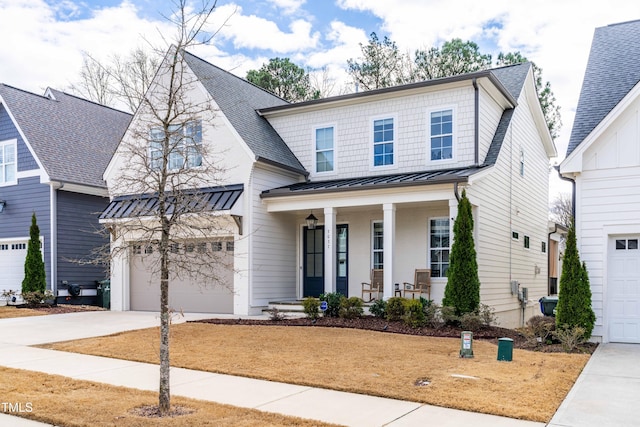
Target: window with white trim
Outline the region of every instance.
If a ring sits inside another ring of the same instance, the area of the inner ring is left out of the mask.
[[[384,267],[383,258],[383,241],[384,243],[383,234],[383,222],[379,221],[372,222],[372,268],[377,269],[381,269]]]
[[[185,168],[194,168],[202,166],[202,124],[200,120],[196,120],[182,124],[170,125],[168,129],[169,134],[167,152],[168,150],[168,170],[174,170]],[[149,155],[151,168],[158,169],[162,166],[162,162],[164,153],[163,146],[165,142],[165,134],[162,128],[150,128],[150,134]]]
[[[453,158],[453,109],[447,109],[445,110],[430,112],[430,158],[432,161],[449,160]]]
[[[390,166],[394,164],[394,147],[395,143],[394,118],[391,117],[387,118],[373,120],[373,163],[374,167],[385,166]]]
[[[429,262],[432,277],[445,277],[449,266],[450,242],[450,222],[448,217],[436,218],[430,219],[429,230]]]
[[[0,142],[0,185],[7,185],[16,184],[17,182],[16,176],[17,168],[16,154],[17,148],[16,140]]]
[[[332,127],[315,128],[315,143],[316,165],[316,173],[330,172],[334,171],[334,128]]]

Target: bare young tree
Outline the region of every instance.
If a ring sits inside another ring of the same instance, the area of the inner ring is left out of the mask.
[[[549,209],[550,211],[550,219],[555,222],[568,228],[570,227],[573,221],[573,210],[572,195],[565,192],[563,192],[558,194],[550,205]]]
[[[114,95],[111,88],[113,84],[110,71],[94,58],[87,52],[83,52],[83,62],[78,82],[73,84],[69,88],[70,92],[84,98],[105,106],[114,106]]]
[[[217,215],[216,192],[210,189],[220,184],[225,171],[220,160],[222,154],[207,136],[214,128],[216,112],[212,98],[197,89],[198,79],[188,61],[198,60],[187,53],[188,49],[211,40],[215,33],[208,30],[207,26],[217,2],[204,0],[197,11],[189,8],[187,0],[175,0],[176,12],[167,18],[177,27],[176,35],[160,64],[154,80],[143,81],[141,76],[149,76],[146,58],[142,55],[137,62],[116,64],[114,76],[125,97],[132,100],[148,86],[146,94],[140,98],[140,106],[112,161],[109,186],[113,201],[103,215],[103,221],[110,232],[111,242],[110,255],[112,262],[124,259],[130,253],[147,254],[150,264],[144,266],[160,283],[160,360],[159,413],[163,416],[170,414],[170,368],[169,335],[172,311],[169,300],[169,289],[172,279],[186,277],[202,286],[225,286],[232,288],[231,283],[222,283],[216,272],[226,268],[229,261],[211,246],[211,238],[217,236],[233,236],[236,225],[232,218]]]

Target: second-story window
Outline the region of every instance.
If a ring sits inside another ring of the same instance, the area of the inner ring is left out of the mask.
[[[394,164],[394,118],[386,118],[373,121],[373,151],[374,149],[373,162],[373,166],[388,166]]]
[[[174,170],[184,168],[193,168],[202,166],[202,125],[200,120],[187,122],[183,124],[170,125],[168,129],[168,170]],[[161,168],[164,152],[163,146],[165,138],[165,134],[162,128],[152,128],[150,131],[150,162],[151,168],[156,169]]]
[[[12,140],[0,143],[0,185],[8,185],[17,183],[16,174],[17,169],[16,154],[16,140]]]
[[[453,110],[449,109],[446,110],[430,112],[430,159],[433,161],[453,159]]]
[[[316,172],[318,173],[334,171],[334,127],[325,127],[315,129],[315,142],[316,164]]]

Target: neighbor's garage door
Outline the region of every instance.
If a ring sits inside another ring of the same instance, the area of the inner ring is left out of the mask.
[[[188,277],[177,278],[171,275],[169,289],[169,303],[171,308],[176,311],[200,313],[233,313],[233,241],[217,241],[215,242],[206,242],[206,250],[217,252],[216,256],[222,256],[222,262],[216,264],[217,271],[212,270],[211,277],[217,278],[218,282],[202,283],[192,282]],[[159,255],[148,248],[134,245],[130,267],[130,309],[136,311],[159,311],[160,299],[159,276],[153,273]],[[186,245],[181,245],[180,251],[185,249]]]
[[[608,318],[609,340],[613,342],[640,343],[640,250],[639,246],[640,236],[630,236],[622,238],[615,238],[610,247],[608,281]]]
[[[0,292],[4,290],[10,290],[19,291],[24,277],[24,266],[27,250],[27,245],[28,239],[0,243]]]

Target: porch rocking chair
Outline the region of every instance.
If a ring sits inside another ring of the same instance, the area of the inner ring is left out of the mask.
[[[371,272],[370,282],[362,282],[362,299],[367,302],[370,302],[376,299],[380,298],[383,292],[383,269],[372,269]],[[367,300],[364,296],[365,294],[369,294],[369,299]],[[372,297],[375,293],[376,298]]]
[[[427,299],[430,299],[431,281],[431,269],[416,269],[414,275],[414,279],[413,283],[404,282],[404,294],[406,298],[408,293],[412,295],[412,300],[417,293],[419,299],[423,294],[427,294]]]

